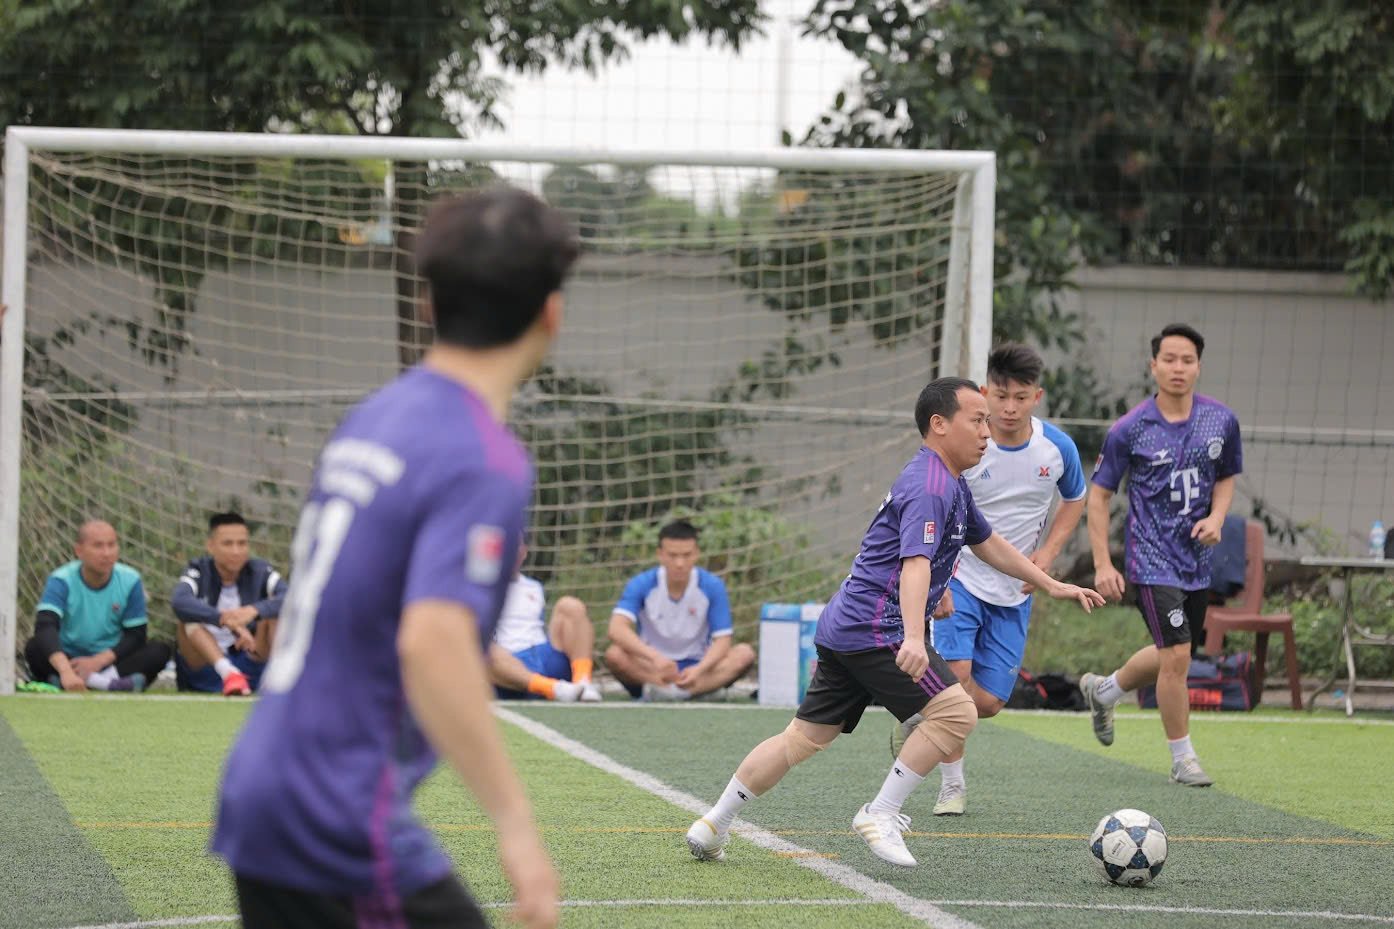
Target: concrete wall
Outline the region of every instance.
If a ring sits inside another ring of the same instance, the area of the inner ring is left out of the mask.
[[[1394,524],[1394,307],[1351,296],[1344,276],[1303,273],[1246,272],[1125,267],[1087,270],[1077,276],[1079,288],[1067,302],[1087,320],[1089,357],[1116,391],[1142,400],[1150,337],[1171,321],[1192,323],[1207,338],[1199,390],[1229,404],[1239,416],[1245,441],[1245,473],[1238,484],[1242,502],[1258,496],[1279,516],[1324,527],[1338,548],[1361,553],[1373,518]]]

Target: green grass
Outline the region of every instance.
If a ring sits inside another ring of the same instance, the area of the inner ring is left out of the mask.
[[[853,811],[873,794],[887,770],[888,715],[872,710],[860,726],[747,809],[750,821],[804,848],[988,929],[1022,926],[1143,927],[1378,925],[1394,921],[1388,874],[1394,855],[1394,825],[1388,773],[1394,765],[1394,726],[1283,714],[1283,724],[1235,716],[1196,719],[1195,742],[1219,787],[1191,791],[1166,782],[1166,749],[1154,713],[1120,713],[1117,744],[1107,751],[1093,742],[1085,715],[1018,714],[985,722],[974,736],[968,758],[970,815],[947,821],[930,817],[935,774],[906,806],[916,828],[908,840],[922,866],[898,870],[873,859],[848,827]],[[124,919],[162,919],[234,912],[228,874],[205,850],[218,771],[247,705],[206,701],[16,697],[0,701],[0,740],[11,729],[0,765],[28,817],[0,837],[28,836],[30,848],[47,849],[48,884],[6,882],[0,928],[48,929]],[[681,842],[691,814],[509,725],[504,728],[571,901],[657,901],[568,908],[562,923],[568,927],[905,927],[923,923],[740,838],[722,864],[695,863]],[[747,749],[788,722],[787,710],[528,705],[520,713],[706,802],[714,799]],[[1157,884],[1143,890],[1113,889],[1092,872],[1083,838],[1101,815],[1124,805],[1145,808],[1169,827],[1173,855]],[[508,900],[487,823],[452,774],[441,771],[423,786],[417,804],[479,900],[496,905]],[[1336,912],[1383,917],[1361,922],[1185,912],[1193,908]],[[701,907],[662,901],[702,900]]]

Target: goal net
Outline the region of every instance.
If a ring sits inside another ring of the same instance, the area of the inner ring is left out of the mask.
[[[702,529],[703,564],[726,579],[739,635],[750,634],[762,602],[825,599],[837,585],[886,486],[917,443],[910,409],[921,386],[936,374],[982,375],[990,317],[993,157],[976,153],[837,152],[790,149],[711,156],[519,150],[464,142],[11,129],[7,144],[3,367],[0,376],[0,641],[22,649],[48,572],[70,559],[77,526],[90,517],[116,526],[123,560],[144,575],[154,633],[170,633],[169,595],[184,561],[202,551],[208,513],[234,508],[252,524],[254,553],[285,569],[289,537],[317,450],[348,406],[416,360],[430,339],[411,265],[412,231],[433,199],[503,181],[537,192],[575,219],[585,252],[567,292],[566,328],[548,363],[520,392],[512,424],[535,456],[538,476],[525,570],[546,583],[550,599],[574,593],[602,625],[628,576],[652,563],[659,525],[686,516]],[[24,666],[0,661],[0,693]]]

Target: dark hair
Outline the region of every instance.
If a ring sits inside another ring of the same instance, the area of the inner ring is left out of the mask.
[[[1001,344],[992,350],[987,359],[987,379],[989,383],[1004,386],[1011,380],[1024,385],[1034,385],[1039,384],[1044,368],[1044,361],[1035,350],[1021,343],[1010,342]]]
[[[678,540],[686,540],[697,541],[699,536],[699,530],[688,521],[679,519],[665,525],[659,530],[658,539],[660,546],[665,539]]]
[[[915,406],[915,422],[921,436],[927,435],[931,418],[936,415],[951,419],[959,408],[957,396],[959,391],[966,388],[974,392],[979,392],[979,387],[973,380],[957,377],[943,377],[930,382],[920,393]]]
[[[248,522],[238,513],[229,511],[212,514],[208,521],[209,535],[213,534],[219,527],[230,525],[240,525],[246,527]]]
[[[420,231],[416,248],[416,269],[429,285],[436,337],[445,344],[481,349],[506,345],[518,339],[537,319],[549,295],[560,288],[579,252],[576,236],[564,216],[527,192],[503,186],[441,201],[429,213]]]
[[[1174,336],[1182,337],[1191,341],[1195,347],[1198,360],[1203,356],[1205,341],[1198,331],[1189,325],[1178,323],[1172,323],[1163,328],[1160,333],[1152,338],[1151,343],[1152,358],[1156,358],[1159,353],[1162,340],[1167,337]]]

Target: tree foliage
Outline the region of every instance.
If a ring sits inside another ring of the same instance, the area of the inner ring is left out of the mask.
[[[244,5],[206,0],[46,0],[22,4],[9,0],[0,7],[0,124],[247,131],[316,131],[373,135],[454,137],[499,122],[496,109],[507,88],[501,74],[540,71],[554,63],[590,69],[626,54],[631,41],[657,36],[683,39],[693,35],[736,47],[762,23],[757,0],[684,0],[528,2],[461,0],[433,5],[313,0],[262,0]],[[440,181],[425,164],[398,164],[395,207],[398,330],[403,363],[413,361],[423,337],[410,265],[410,235]],[[158,288],[176,343],[198,282],[161,280]],[[178,203],[164,210],[146,200],[144,210],[166,217],[182,217]],[[165,264],[203,267],[196,253]]]

